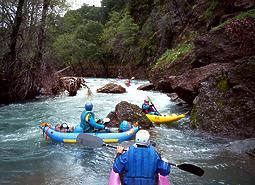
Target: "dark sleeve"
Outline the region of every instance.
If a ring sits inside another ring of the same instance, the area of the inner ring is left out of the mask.
[[[163,176],[167,176],[170,172],[171,167],[170,164],[167,163],[160,159],[158,162],[157,168],[157,172],[161,174]]]
[[[159,173],[163,176],[167,176],[170,172],[171,167],[170,164],[164,161],[159,157],[158,152],[157,155],[157,173]]]
[[[116,173],[121,173],[125,170],[125,166],[127,162],[127,153],[129,152],[124,152],[124,153],[118,156],[117,157],[114,162],[113,165],[113,171]]]

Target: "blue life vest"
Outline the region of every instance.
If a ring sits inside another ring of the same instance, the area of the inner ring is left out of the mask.
[[[170,165],[165,162],[161,160],[158,154],[152,146],[144,147],[131,146],[128,151],[122,154],[118,157],[116,159],[113,165],[113,168],[114,172],[119,173],[124,173],[124,184],[127,185],[154,185],[156,181],[154,180],[156,180],[155,176],[159,173],[164,176],[168,175],[170,172]]]
[[[92,130],[97,129],[101,130],[99,129],[104,129],[105,127],[104,125],[96,123],[94,113],[91,111],[86,111],[84,110],[81,115],[80,118],[81,119],[80,126],[83,130],[83,132],[91,131]]]
[[[83,130],[84,131],[92,130],[94,128],[89,124],[89,120],[91,117],[94,121],[94,114],[93,112],[84,110],[81,115],[80,117],[81,121],[80,122],[80,126]]]

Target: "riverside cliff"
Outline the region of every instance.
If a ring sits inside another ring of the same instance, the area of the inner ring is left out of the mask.
[[[255,70],[255,16],[254,1],[215,1],[190,1],[191,8],[188,15],[184,9],[180,8],[180,12],[182,19],[176,20],[175,24],[172,29],[179,31],[171,36],[172,40],[172,47],[165,52],[152,68],[150,72],[150,79],[154,84],[157,89],[167,93],[176,92],[180,98],[184,100],[192,106],[191,119],[193,128],[198,128],[216,134],[232,137],[244,138],[255,137],[255,82],[254,78]]]

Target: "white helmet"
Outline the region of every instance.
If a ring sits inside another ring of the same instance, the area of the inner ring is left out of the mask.
[[[139,130],[136,134],[135,140],[136,144],[148,146],[150,143],[149,138],[150,140],[150,135],[148,131],[144,130]]]

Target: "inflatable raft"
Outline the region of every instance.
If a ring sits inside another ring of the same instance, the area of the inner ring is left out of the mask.
[[[165,116],[163,115],[159,116],[161,115],[156,115],[146,114],[147,117],[151,122],[159,124],[168,123],[176,122],[177,121],[185,117],[187,115],[183,114],[177,115],[176,114],[166,115]]]
[[[111,170],[109,178],[108,185],[121,185],[121,182],[119,174],[114,172],[115,171]],[[168,180],[167,176],[163,176],[159,174],[158,177],[158,184],[156,185],[170,185],[169,181]]]
[[[129,130],[125,132],[98,132],[100,131],[94,132],[86,132],[86,134],[90,134],[96,136],[100,138],[106,143],[121,143],[121,142],[133,139],[135,135],[138,130],[138,126],[136,125],[135,125]],[[55,142],[64,143],[77,143],[76,140],[77,136],[81,133],[65,132],[56,131],[49,123],[44,123],[46,122],[42,123],[41,123],[39,127],[41,128],[43,132],[46,136],[46,138],[49,138]]]

